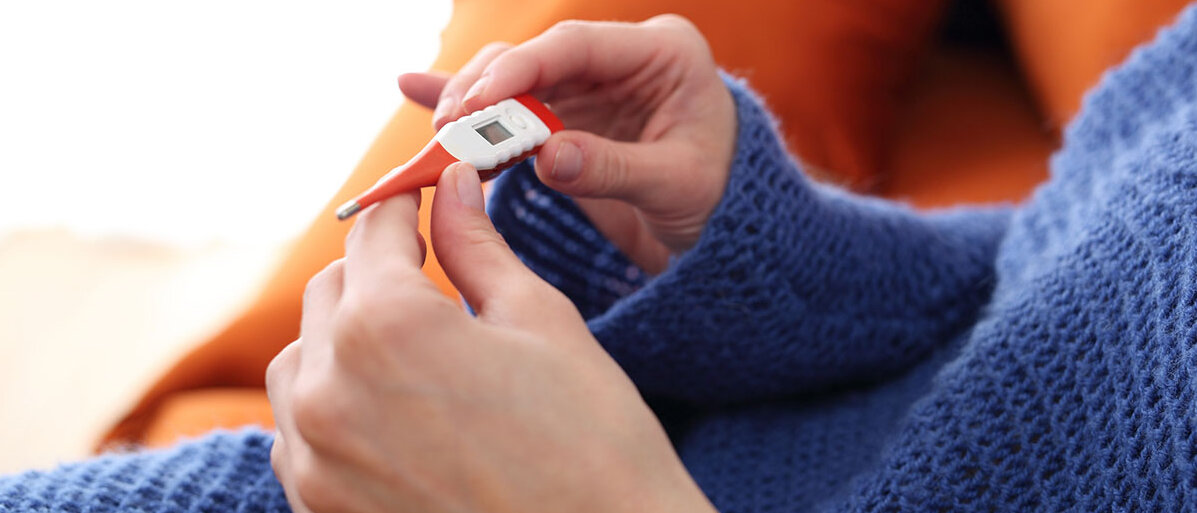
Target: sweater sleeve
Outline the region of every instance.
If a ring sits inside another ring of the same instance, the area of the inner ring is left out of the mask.
[[[290,512],[284,493],[270,465],[271,435],[256,429],[246,429],[238,432],[217,432],[195,440],[182,443],[170,449],[107,455],[81,462],[62,465],[52,470],[32,471],[0,477],[0,512],[61,512],[82,511],[98,513],[111,512],[245,512]]]
[[[808,180],[785,150],[769,114],[743,82],[725,77],[738,111],[737,147],[727,189],[694,248],[675,258],[663,274],[650,278],[607,242],[570,199],[543,186],[527,164],[513,170],[496,185],[489,208],[497,227],[527,265],[569,296],[587,319],[593,333],[647,395],[702,403],[723,402],[805,393],[821,388],[872,382],[907,368],[969,326],[993,290],[995,252],[1009,222],[1010,208],[968,208],[922,213],[897,203],[858,196]]]

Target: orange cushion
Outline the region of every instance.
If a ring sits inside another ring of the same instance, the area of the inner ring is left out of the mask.
[[[1152,39],[1156,32],[1171,21],[1190,0],[998,0],[997,5],[1007,23],[1008,31],[1025,73],[1052,127],[1059,128],[1078,111],[1084,92],[1095,85],[1104,71],[1125,59],[1131,49]]]
[[[180,392],[171,395],[164,400],[157,413],[156,418],[145,433],[143,443],[150,447],[166,447],[178,442],[180,438],[196,437],[214,429],[255,425],[271,431],[274,427],[272,412],[264,388],[212,388]]]
[[[452,69],[490,40],[522,41],[562,19],[641,20],[670,11],[690,18],[709,40],[718,63],[727,70],[747,76],[755,88],[768,99],[771,108],[782,122],[790,147],[825,179],[865,190],[877,183],[884,165],[885,140],[898,91],[910,77],[942,11],[943,0],[757,0],[747,7],[724,1],[665,0],[602,2],[558,0],[457,2],[453,18],[443,35],[442,59],[443,69]]]
[[[912,87],[908,98],[896,115],[887,179],[879,193],[884,196],[908,202],[920,208],[940,207],[968,203],[1018,202],[1024,199],[1035,186],[1047,178],[1049,156],[1057,142],[1052,132],[1044,129],[1039,112],[1011,62],[994,52],[969,49],[940,49],[933,54]]]
[[[457,70],[484,44],[493,40],[524,41],[564,18],[640,20],[665,12],[677,12],[694,20],[709,38],[718,61],[726,68],[749,77],[780,116],[792,147],[816,168],[831,174],[836,181],[863,187],[873,184],[882,165],[886,130],[894,108],[894,93],[914,68],[915,57],[938,17],[943,0],[760,0],[749,9],[725,1],[633,0],[595,2],[579,0],[494,0],[483,2],[457,1],[434,69]],[[406,103],[381,133],[343,188],[335,195],[273,275],[255,302],[223,331],[200,346],[171,368],[105,437],[101,445],[141,441],[154,424],[164,401],[181,392],[208,387],[262,387],[265,367],[274,354],[298,335],[302,292],[308,278],[342,254],[342,243],[350,224],[336,222],[332,209],[414,154],[432,135],[428,112]],[[431,251],[424,271],[448,294],[455,294]],[[427,234],[430,191],[425,191],[420,228]]]

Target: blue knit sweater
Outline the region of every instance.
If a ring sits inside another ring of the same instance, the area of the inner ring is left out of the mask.
[[[689,470],[717,507],[724,512],[867,511],[1197,511],[1197,8],[1190,8],[1177,24],[1105,78],[1067,131],[1063,148],[1052,160],[1052,178],[1020,209],[974,208],[922,213],[889,202],[855,196],[808,181],[783,149],[769,115],[744,84],[728,79],[738,110],[738,144],[727,192],[695,248],[680,256],[659,276],[649,278],[600,236],[570,200],[542,186],[526,164],[499,181],[489,207],[498,227],[529,266],[572,298],[600,340],[656,407]],[[165,451],[112,456],[0,479],[0,511],[287,511],[286,501],[268,463],[269,434],[250,430],[214,434]]]

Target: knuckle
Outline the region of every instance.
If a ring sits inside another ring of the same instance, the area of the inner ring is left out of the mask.
[[[656,16],[644,22],[643,26],[658,28],[666,30],[672,38],[681,44],[683,48],[689,48],[710,53],[706,40],[701,31],[690,19],[678,14],[669,13]]]
[[[265,384],[268,389],[277,387],[281,384],[280,380],[285,376],[287,371],[294,368],[295,364],[294,353],[296,351],[294,341],[276,355],[268,364],[265,375]]]
[[[345,510],[341,499],[347,494],[346,490],[338,489],[330,475],[314,462],[310,463],[294,470],[292,484],[295,493],[301,502],[313,511],[319,511],[324,512]]]
[[[402,311],[401,305],[392,304],[391,300],[374,297],[360,293],[349,293],[344,296],[338,306],[333,326],[335,335],[338,346],[345,343],[369,338],[377,329],[377,325],[388,322],[390,316],[386,314],[392,311]]]
[[[376,351],[384,350],[387,341],[400,338],[404,331],[418,325],[439,322],[448,311],[457,311],[455,306],[428,281],[420,276],[406,281],[412,285],[384,286],[370,290],[346,293],[339,304],[333,325],[337,354],[351,358],[372,357]]]
[[[378,334],[385,332],[390,323],[385,318],[381,319],[370,311],[354,310],[339,316],[334,328],[335,341],[332,350],[334,355],[339,361],[353,369],[360,367],[359,363],[377,360],[381,348],[378,342]]]
[[[481,48],[477,54],[479,56],[492,56],[502,53],[514,47],[511,43],[503,41],[495,41],[486,44]]]
[[[673,13],[668,13],[655,16],[646,21],[643,25],[663,28],[672,31],[680,36],[691,38],[702,38],[701,33],[697,26],[689,19],[681,15]]]
[[[303,299],[305,304],[311,300],[313,294],[322,289],[335,284],[335,280],[339,280],[343,271],[344,258],[333,261],[310,278],[307,283],[304,290]]]
[[[687,17],[674,13],[666,13],[654,16],[645,21],[645,25],[658,25],[675,27],[696,30],[694,25]]]
[[[292,412],[292,419],[299,434],[313,449],[326,449],[333,446],[339,440],[343,440],[346,434],[345,416],[341,406],[343,404],[334,393],[328,392],[328,387],[305,386],[295,391],[291,406]]]
[[[662,14],[658,14],[655,17],[649,18],[648,23],[653,24],[671,26],[677,29],[698,32],[698,26],[688,18],[677,13],[669,12]]]
[[[547,32],[559,36],[567,37],[580,35],[591,29],[594,23],[584,21],[571,19],[558,22],[551,27]]]
[[[346,292],[343,296],[336,313],[337,319],[346,323],[351,327],[366,328],[387,320],[396,312],[408,309],[413,301],[409,283],[417,281],[408,276],[412,272],[396,267],[386,278],[386,283],[364,284]]]
[[[287,472],[286,451],[284,447],[285,442],[282,437],[276,434],[270,452],[270,462],[272,470],[280,481],[284,480]]]

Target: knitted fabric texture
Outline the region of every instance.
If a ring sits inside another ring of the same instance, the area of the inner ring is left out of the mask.
[[[974,208],[921,213],[890,202],[856,196],[807,181],[782,147],[770,116],[744,84],[727,78],[738,112],[737,153],[725,195],[695,247],[679,257],[660,276],[648,277],[600,235],[571,201],[541,185],[527,164],[510,171],[499,181],[489,203],[494,222],[526,264],[573,299],[597,337],[657,408],[687,468],[721,512],[867,511],[1197,511],[1197,148],[1197,8],[1189,8],[1176,25],[1103,79],[1066,135],[1063,148],[1052,160],[1052,178],[1021,208]],[[203,438],[170,451],[109,457],[47,471],[0,478],[0,511],[272,511],[286,508],[281,491],[269,470],[267,435],[250,431]]]
[[[105,512],[139,513],[160,512],[203,512],[258,513],[291,511],[281,486],[272,471],[269,454],[273,438],[257,429],[245,429],[237,432],[216,432],[201,439],[181,444],[171,449],[124,454],[111,454],[83,462],[64,465],[50,471],[33,471],[0,478],[0,512],[45,512],[82,513]]]

